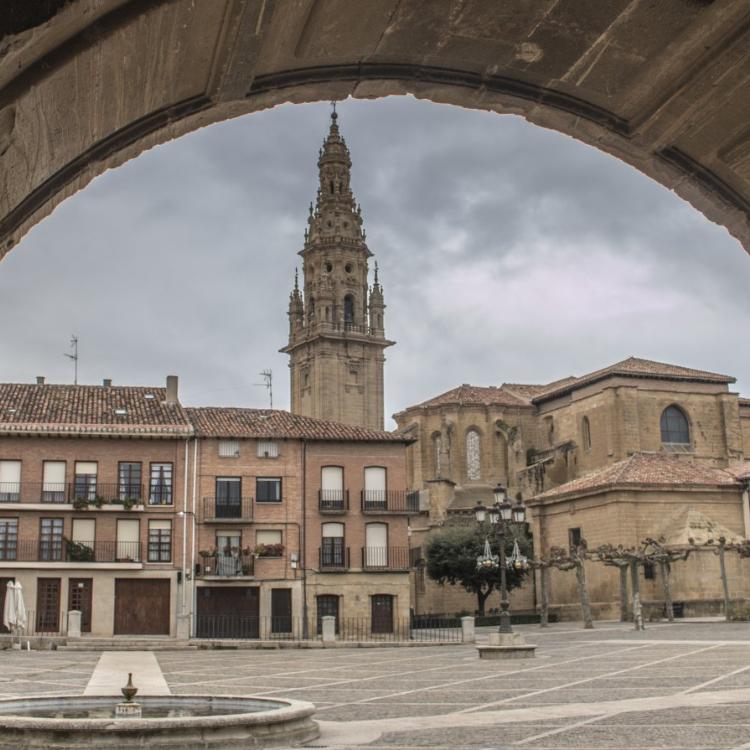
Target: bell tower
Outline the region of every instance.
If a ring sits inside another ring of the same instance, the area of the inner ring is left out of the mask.
[[[373,285],[368,284],[370,250],[367,246],[360,207],[355,200],[350,187],[351,158],[346,144],[340,133],[334,104],[328,135],[318,156],[319,183],[315,205],[311,203],[302,251],[302,290],[296,273],[289,304],[289,342],[281,351],[290,355],[291,412],[382,430],[384,425],[384,349],[394,343],[385,338],[383,292],[376,263]]]

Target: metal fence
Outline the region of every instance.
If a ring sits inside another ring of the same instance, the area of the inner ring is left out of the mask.
[[[322,620],[282,616],[278,617],[251,617],[239,615],[197,615],[195,638],[203,639],[306,641],[322,639]],[[411,618],[385,618],[353,617],[344,618],[336,617],[336,640],[352,642],[372,641],[393,642],[413,641],[428,642],[462,642],[462,632],[459,620],[422,618],[415,620]]]
[[[20,629],[16,629],[11,632],[0,623],[0,637],[6,637],[10,636],[24,638],[36,636],[59,636],[67,634],[67,610],[62,610],[58,613],[45,612],[40,615],[34,610],[27,610],[27,619],[26,626]]]

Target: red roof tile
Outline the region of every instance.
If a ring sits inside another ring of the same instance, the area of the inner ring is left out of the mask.
[[[187,413],[195,428],[196,434],[204,437],[282,439],[305,439],[325,441],[396,442],[408,443],[414,440],[398,433],[374,430],[363,427],[292,414],[286,411],[223,407],[186,408]]]
[[[530,405],[528,400],[512,393],[502,387],[491,386],[487,387],[473,386],[468,384],[464,384],[412,407],[408,407],[405,411],[412,409],[448,405],[473,405],[486,406],[495,405],[515,407]]]
[[[66,385],[0,384],[0,433],[32,432],[47,432],[84,433],[191,434],[192,429],[182,405],[166,405],[166,389],[153,387]]]
[[[730,471],[697,464],[685,458],[673,454],[659,453],[636,453],[626,459],[534,496],[531,501],[553,499],[588,493],[597,490],[605,490],[623,487],[646,485],[650,487],[698,486],[709,487],[740,487],[738,481]]]

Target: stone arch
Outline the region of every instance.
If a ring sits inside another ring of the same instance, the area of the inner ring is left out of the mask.
[[[530,0],[517,10],[512,25],[505,23],[502,7],[494,0],[474,0],[471,12],[444,13],[443,4],[389,0],[362,6],[318,0],[314,3],[269,3],[258,0],[217,0],[208,4],[184,0],[101,0],[93,12],[89,0],[29,4],[27,0],[8,0],[2,40],[7,51],[0,61],[0,254],[5,253],[55,206],[105,170],[117,166],[149,148],[211,123],[283,103],[408,94],[442,103],[522,116],[532,123],[559,131],[614,155],[674,191],[750,248],[750,137],[744,107],[750,83],[750,59],[740,56],[750,37],[745,0],[681,4],[665,11],[661,4],[602,4],[600,14],[577,13],[569,5]],[[79,86],[81,80],[98,81],[98,86]]]
[[[660,416],[660,437],[662,445],[667,446],[673,445],[688,446],[692,445],[692,438],[693,432],[688,413],[683,407],[676,403],[672,403],[663,410]]]

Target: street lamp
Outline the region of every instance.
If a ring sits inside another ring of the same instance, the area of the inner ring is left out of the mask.
[[[486,542],[484,554],[477,559],[477,568],[482,569],[496,569],[499,565],[501,577],[501,607],[499,633],[512,633],[506,574],[506,569],[525,570],[527,566],[527,558],[521,554],[516,540],[511,558],[506,558],[505,549],[506,536],[512,535],[513,526],[525,523],[526,509],[520,499],[515,505],[508,501],[505,487],[498,484],[493,491],[495,502],[489,509],[479,503],[474,509],[477,522],[481,524],[488,520],[499,542],[499,557],[491,554],[489,541]]]

